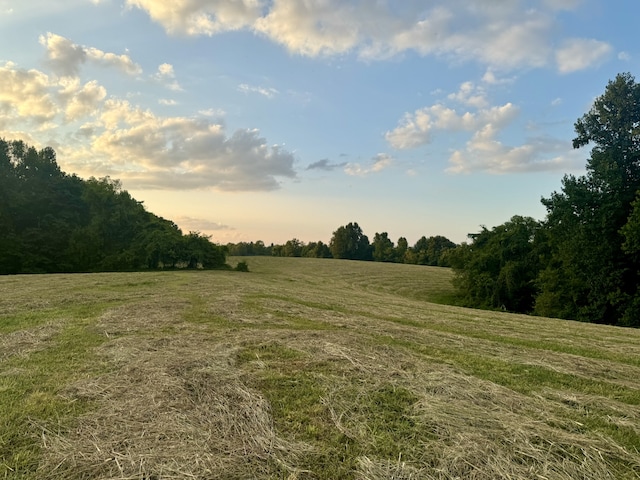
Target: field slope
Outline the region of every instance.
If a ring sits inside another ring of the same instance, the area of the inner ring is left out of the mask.
[[[450,270],[409,265],[317,259],[249,257],[250,273],[223,271],[90,274],[0,277],[0,477],[18,479],[239,479],[243,478],[338,479],[640,479],[640,331],[503,313],[473,310],[438,304],[451,296]]]

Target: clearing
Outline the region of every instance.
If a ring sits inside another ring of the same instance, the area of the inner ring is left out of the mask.
[[[640,331],[504,313],[474,310],[440,304],[452,298],[450,270],[421,266],[319,259],[247,257],[250,273],[226,271],[123,273],[0,277],[0,477],[15,479],[239,479],[243,478],[334,479],[636,479],[640,478]]]

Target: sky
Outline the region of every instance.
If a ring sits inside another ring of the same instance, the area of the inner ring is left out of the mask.
[[[0,139],[20,139],[38,148],[54,147],[61,169],[85,178],[109,176],[155,214],[174,221],[183,230],[205,233],[218,243],[260,240],[278,244],[293,239],[328,242],[337,227],[356,221],[372,241],[375,233],[387,232],[394,243],[402,235],[412,246],[421,236],[442,235],[457,243],[467,241],[467,234],[504,223],[515,214],[543,219],[546,212],[539,199],[561,189],[563,174],[583,175],[590,148],[572,150],[573,126],[619,72],[637,73],[640,65],[639,2],[630,0],[225,0],[0,0]]]

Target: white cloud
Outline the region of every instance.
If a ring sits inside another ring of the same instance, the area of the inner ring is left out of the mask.
[[[531,139],[522,145],[513,147],[505,145],[496,138],[498,130],[489,125],[476,132],[463,150],[455,150],[449,160],[451,165],[446,171],[453,174],[480,172],[486,172],[494,174],[519,173],[546,171],[553,171],[564,172],[577,169],[583,162],[583,155],[572,149],[569,143],[546,137]]]
[[[243,83],[238,86],[238,90],[244,93],[257,93],[271,99],[272,98],[279,94],[278,90],[273,88],[269,88],[257,86],[253,86]]]
[[[183,117],[159,117],[148,111],[132,105],[125,101],[106,100],[101,118],[102,130],[92,141],[91,150],[106,162],[119,169],[119,176],[128,186],[138,188],[172,189],[213,188],[226,191],[257,190],[272,190],[280,187],[276,177],[295,178],[293,155],[279,146],[268,146],[257,130],[237,130],[228,137],[223,125],[211,123],[203,119]]]
[[[174,78],[175,76],[174,68],[171,64],[165,63],[162,64],[158,66],[158,75],[159,77],[163,77]]]
[[[227,133],[223,124],[204,117],[164,117],[120,99],[107,97],[107,90],[95,81],[82,84],[78,78],[51,76],[39,71],[21,69],[11,62],[0,67],[0,137],[30,139],[30,143],[51,145],[58,149],[60,165],[67,171],[88,176],[110,175],[123,180],[127,187],[172,189],[211,188],[227,191],[261,191],[279,189],[279,178],[296,178],[296,173],[293,168],[294,156],[281,146],[271,145],[254,129],[239,129],[232,133]],[[57,123],[65,123],[64,133],[56,131]],[[31,132],[32,138],[19,133],[21,128]]]
[[[61,96],[66,97],[65,120],[68,122],[76,121],[88,116],[91,116],[96,113],[107,94],[106,89],[95,81],[91,81],[82,86],[77,78],[72,80],[62,80],[61,82],[64,86],[60,92]]]
[[[9,62],[0,68],[0,117],[5,119],[3,123],[16,117],[31,123],[40,124],[53,120],[61,110],[55,99],[52,80],[45,74],[36,70],[26,70],[18,68],[15,64]]]
[[[174,0],[170,1],[160,0],[126,0],[126,4],[131,7],[136,7],[147,12],[152,19],[162,25],[169,33],[176,34],[199,35],[211,35],[222,32],[241,29],[251,25],[262,13],[262,2],[255,0]]]
[[[344,169],[345,173],[352,176],[365,176],[372,173],[377,173],[391,166],[394,162],[393,157],[385,153],[380,153],[372,158],[370,165],[364,166],[358,163],[347,163]]]
[[[474,113],[468,111],[460,115],[456,111],[441,104],[437,104],[432,106],[417,110],[413,114],[407,113],[399,125],[394,130],[386,132],[385,137],[391,146],[398,149],[408,149],[417,147],[431,142],[432,132],[436,130],[457,131],[473,131],[489,124],[501,128],[511,122],[518,113],[518,109],[511,102],[501,106],[481,109]]]
[[[468,81],[461,84],[459,91],[456,93],[449,94],[447,98],[451,100],[454,100],[465,105],[480,108],[486,107],[488,103],[484,89],[475,85],[473,82]]]
[[[490,67],[485,73],[482,78],[483,82],[489,85],[500,85],[512,83],[516,80],[512,77],[501,78],[497,76],[493,70]]]
[[[106,89],[93,80],[82,85],[77,78],[65,77],[61,78],[49,76],[42,72],[35,70],[25,70],[10,62],[0,68],[0,122],[4,124],[9,123],[28,123],[30,128],[49,129],[56,126],[55,120],[59,120],[65,123],[73,122],[96,113],[99,107],[106,96]]]
[[[183,90],[179,83],[175,79],[175,73],[173,65],[166,63],[162,63],[164,64],[159,65],[156,73],[153,78],[171,90],[176,91],[181,91]]]
[[[96,48],[83,46],[75,44],[70,40],[64,37],[49,32],[45,35],[39,36],[39,41],[46,49],[47,62],[55,73],[62,76],[77,76],[81,65],[87,62],[91,62],[104,67],[114,67],[127,74],[132,75],[140,74],[142,70],[140,66],[133,62],[131,58],[127,55],[119,55],[112,53],[105,52]]]
[[[539,171],[564,171],[574,169],[582,162],[582,156],[572,150],[570,143],[546,137],[539,137],[528,139],[520,146],[506,146],[500,139],[501,133],[515,120],[520,110],[510,102],[500,106],[484,106],[471,110],[460,112],[441,104],[432,105],[406,114],[395,129],[387,132],[385,136],[391,146],[398,149],[411,149],[430,143],[437,132],[468,132],[470,136],[464,148],[454,150],[449,159],[450,165],[445,171],[456,174],[482,171],[494,174]],[[470,106],[488,104],[487,96],[482,96],[482,102],[474,101],[470,102],[477,90],[472,82],[464,82],[458,92],[446,96],[450,101],[466,103]],[[562,100],[556,99],[551,104],[558,105]]]
[[[169,106],[173,106],[178,105],[178,102],[176,100],[170,99],[166,99],[162,98],[158,100],[158,102],[160,105]]]
[[[557,10],[573,10],[581,4],[579,0],[544,0],[534,3],[517,0],[505,0],[498,2],[470,2],[466,0],[439,0],[428,2],[421,0],[403,0],[400,7],[390,0],[372,2],[333,0],[309,1],[280,0],[179,0],[168,2],[161,0],[126,0],[129,7],[141,9],[169,32],[188,35],[213,35],[221,32],[243,29],[267,38],[293,53],[309,56],[327,56],[353,53],[366,60],[382,59],[409,51],[415,51],[422,55],[444,56],[455,60],[474,61],[502,70],[520,67],[538,67],[550,65],[554,60],[554,44],[558,44]]]
[[[612,46],[608,43],[590,39],[572,39],[564,42],[562,46],[556,53],[556,61],[558,70],[562,73],[570,73],[575,71],[582,70],[601,63],[612,53]]]

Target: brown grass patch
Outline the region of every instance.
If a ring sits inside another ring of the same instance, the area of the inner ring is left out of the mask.
[[[76,384],[65,390],[66,397],[96,400],[96,410],[80,418],[72,431],[60,435],[48,430],[43,437],[45,449],[40,471],[47,472],[48,478],[178,479],[191,478],[222,478],[248,478],[265,475],[272,466],[272,462],[291,447],[275,433],[269,405],[259,392],[246,388],[234,368],[233,345],[221,343],[210,343],[200,336],[188,335],[169,338],[122,337],[103,346],[104,354],[121,366],[118,370],[98,378]]]
[[[0,363],[16,356],[24,357],[34,352],[46,349],[51,344],[54,337],[61,329],[59,325],[49,324],[39,326],[29,329],[19,330],[5,334],[0,334]]]

